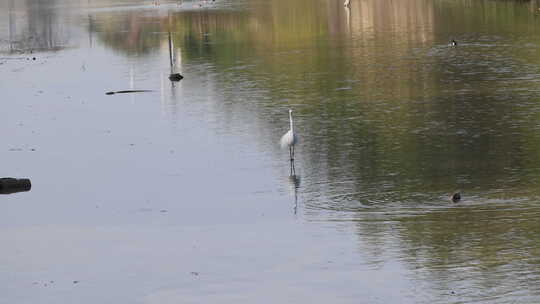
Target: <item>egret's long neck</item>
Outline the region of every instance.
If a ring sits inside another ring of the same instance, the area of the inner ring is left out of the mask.
[[[289,112],[290,126],[290,130],[294,131],[293,130],[293,123],[292,112]]]

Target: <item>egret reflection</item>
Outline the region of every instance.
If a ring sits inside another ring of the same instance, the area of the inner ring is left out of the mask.
[[[291,174],[288,178],[289,186],[290,191],[294,194],[294,206],[293,208],[295,216],[297,214],[298,204],[298,190],[300,186],[301,181],[301,177],[300,176],[295,174]],[[291,162],[291,171],[293,166],[294,168],[294,162]]]

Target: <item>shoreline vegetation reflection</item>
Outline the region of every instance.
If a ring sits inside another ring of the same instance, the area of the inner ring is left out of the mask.
[[[218,72],[226,74],[231,81],[242,79],[265,79],[257,85],[270,94],[269,99],[296,105],[300,114],[299,127],[305,141],[300,159],[304,168],[302,189],[293,188],[303,193],[307,212],[314,220],[319,217],[356,222],[362,250],[389,251],[388,247],[402,251],[399,255],[414,260],[409,267],[431,270],[418,275],[442,289],[449,275],[455,282],[477,280],[479,271],[485,276],[477,282],[484,290],[482,294],[502,294],[518,289],[523,283],[520,272],[535,277],[540,270],[535,262],[539,247],[532,244],[540,227],[532,215],[538,213],[537,198],[540,193],[540,149],[537,123],[538,111],[536,53],[535,21],[529,6],[513,2],[353,1],[350,11],[344,10],[339,1],[272,1],[264,5],[257,2],[249,11],[203,11],[173,12],[154,21],[152,26],[139,26],[149,22],[148,17],[129,13],[110,27],[134,24],[124,42],[116,32],[104,30],[97,34],[108,46],[125,52],[143,54],[160,48],[165,39],[144,33],[172,31],[175,45],[182,49],[182,62],[211,62]],[[522,43],[498,34],[507,26],[517,28],[534,46],[531,51],[509,45]],[[456,189],[464,189],[464,207],[453,208],[446,197]],[[390,245],[384,241],[390,231],[397,231],[398,244]],[[512,247],[529,248],[522,252],[511,251],[506,243],[508,237],[514,240]],[[450,39],[461,41],[458,49],[447,48]],[[108,16],[95,16],[98,24],[107,24]],[[502,275],[499,269],[509,264],[514,268]],[[481,19],[468,11],[485,11]],[[223,89],[235,87],[221,80]],[[463,4],[486,8],[464,9]],[[240,59],[245,68],[237,69]],[[460,267],[468,268],[466,272],[457,271]],[[441,17],[440,11],[452,12]],[[511,15],[525,15],[524,20]]]

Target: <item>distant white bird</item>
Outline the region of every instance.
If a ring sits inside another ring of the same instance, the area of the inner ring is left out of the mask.
[[[281,137],[280,144],[282,148],[288,147],[289,149],[291,162],[294,161],[294,147],[298,142],[298,138],[294,130],[292,114],[292,110],[290,108],[289,110],[290,130],[287,132]]]

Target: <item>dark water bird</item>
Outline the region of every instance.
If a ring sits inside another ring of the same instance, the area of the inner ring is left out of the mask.
[[[456,192],[449,198],[453,201],[452,202],[456,203],[460,201],[461,200],[461,196],[460,192]]]
[[[457,46],[458,45],[457,41],[454,40],[456,39],[452,39],[450,43],[451,46]]]
[[[298,141],[298,138],[294,131],[294,128],[292,115],[292,111],[293,110],[289,109],[289,116],[290,128],[288,132],[287,132],[281,137],[280,144],[282,148],[288,147],[289,149],[291,162],[294,161],[294,148]]]
[[[169,79],[169,80],[174,81],[179,81],[183,79],[184,78],[181,74],[177,73],[172,73],[174,74],[170,74]]]

